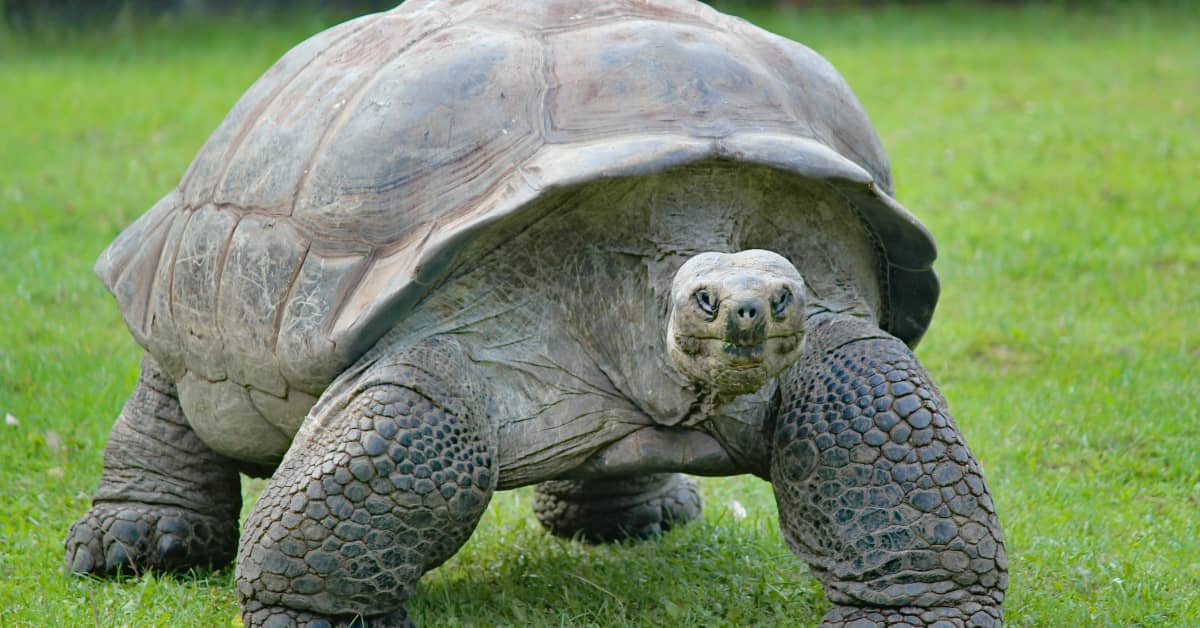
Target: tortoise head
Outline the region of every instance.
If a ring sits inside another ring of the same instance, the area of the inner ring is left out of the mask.
[[[803,279],[793,264],[781,255],[766,250],[747,250],[732,254],[706,252],[691,257],[678,269],[672,284],[666,341],[671,356],[679,370],[695,383],[725,396],[754,392],[798,359],[802,350],[805,327],[806,294]]]

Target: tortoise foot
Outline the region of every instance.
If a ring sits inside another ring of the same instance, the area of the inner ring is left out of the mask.
[[[293,627],[312,628],[416,628],[416,624],[407,616],[407,612],[402,608],[387,614],[370,616],[355,615],[341,616],[326,616],[307,611],[277,606],[268,606],[250,601],[242,611],[242,623],[248,628],[289,628]]]
[[[139,573],[147,570],[182,571],[195,567],[220,567],[232,561],[237,546],[237,526],[235,521],[206,515],[178,507],[137,503],[102,502],[96,504],[73,525],[65,542],[67,570],[74,573],[106,576],[121,573]]]
[[[935,607],[931,608],[913,607],[862,607],[835,605],[826,615],[821,624],[821,628],[916,628],[920,627],[943,628],[999,628],[1002,624],[999,606],[986,606],[976,603],[967,603],[959,607]]]
[[[700,517],[701,500],[695,481],[681,474],[653,474],[643,476],[581,481],[560,480],[541,483],[536,488],[534,507],[537,518],[550,532],[558,536],[571,538],[578,537],[586,541],[596,543],[657,537],[667,530]]]

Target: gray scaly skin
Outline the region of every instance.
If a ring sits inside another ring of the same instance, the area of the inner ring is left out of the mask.
[[[496,485],[496,428],[487,421],[484,396],[453,340],[443,340],[373,359],[361,374],[352,368],[353,384],[314,411],[314,418],[284,460],[247,521],[238,559],[237,588],[247,626],[322,625],[316,616],[347,623],[362,613],[384,625],[406,622],[402,602],[412,595],[418,578],[453,555],[472,533]]]
[[[906,346],[867,321],[846,317],[825,317],[817,320],[808,337],[809,347],[801,361],[787,374],[772,450],[771,475],[785,537],[794,551],[809,564],[835,606],[826,616],[824,626],[999,626],[1007,578],[1007,560],[998,518],[981,473],[929,375]]]

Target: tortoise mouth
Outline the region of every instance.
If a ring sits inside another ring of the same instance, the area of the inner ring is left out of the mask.
[[[766,340],[755,345],[741,345],[726,341],[722,345],[722,352],[729,361],[730,367],[739,370],[744,370],[758,366],[763,362],[766,354]]]
[[[754,344],[731,342],[729,338],[710,336],[676,335],[673,352],[678,366],[694,381],[719,390],[726,394],[745,394],[758,389],[771,378],[791,365],[796,360],[803,333],[769,336]]]
[[[774,354],[786,354],[794,351],[799,343],[802,334],[798,333],[765,337],[759,342],[752,344],[721,337],[689,335],[680,334],[675,337],[677,344],[687,353],[693,355],[704,353],[704,345],[711,347],[719,343],[720,347],[720,354],[724,356],[730,365],[735,368],[746,368],[758,365]]]

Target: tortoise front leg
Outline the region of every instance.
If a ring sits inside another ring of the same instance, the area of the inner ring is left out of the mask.
[[[484,511],[497,482],[496,429],[487,422],[486,406],[470,363],[450,340],[383,356],[364,370],[350,369],[317,404],[247,521],[238,558],[236,584],[246,626],[355,625],[356,618],[365,618],[373,625],[411,625],[402,603],[413,594],[419,577],[452,556],[471,534]]]
[[[783,380],[784,392],[773,444],[771,475],[784,535],[795,553],[808,562],[835,606],[824,618],[823,626],[999,626],[1007,578],[1007,560],[998,518],[979,469],[929,375],[906,346],[868,322],[848,316],[817,321],[809,333],[805,355]]]

